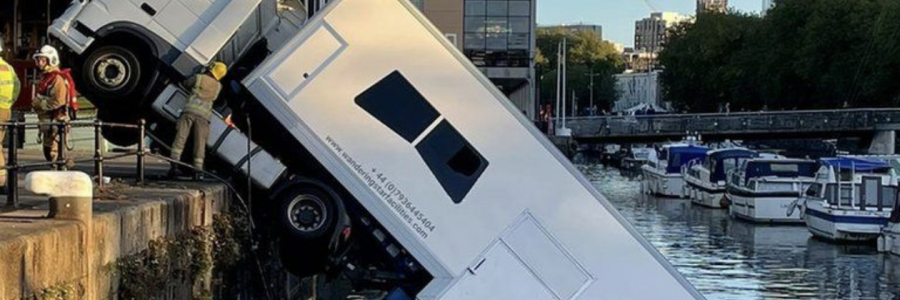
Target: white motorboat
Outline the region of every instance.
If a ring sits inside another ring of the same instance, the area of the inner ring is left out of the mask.
[[[726,174],[739,166],[748,159],[756,157],[757,153],[745,148],[735,147],[731,148],[716,149],[708,151],[705,158],[691,161],[682,168],[682,172],[685,183],[685,194],[691,199],[692,203],[711,208],[727,208],[725,196],[726,190]]]
[[[807,190],[802,201],[803,217],[811,233],[818,237],[837,242],[850,242],[873,241],[881,235],[882,229],[887,225],[896,201],[898,188],[896,173],[887,161],[881,159],[857,157],[839,157],[821,159],[822,166],[817,173],[816,180]]]
[[[702,159],[706,154],[709,148],[688,143],[677,143],[663,146],[661,150],[657,152],[651,152],[647,163],[641,167],[643,176],[642,187],[643,191],[656,196],[684,198],[684,182],[681,170],[683,165],[692,160],[697,159]]]
[[[726,188],[727,196],[730,201],[729,212],[731,216],[755,222],[787,223],[802,222],[800,210],[788,210],[792,203],[796,203],[803,193],[815,181],[818,165],[814,160],[781,158],[754,158],[746,161],[741,166],[730,173]]]

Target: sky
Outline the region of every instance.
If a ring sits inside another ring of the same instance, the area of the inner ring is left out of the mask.
[[[575,24],[580,23],[602,26],[604,39],[623,44],[628,47],[633,46],[635,21],[649,16],[652,11],[646,4],[644,0],[537,0],[537,20],[539,25]],[[645,0],[652,6],[658,11],[675,12],[687,15],[693,15],[696,9],[696,0]],[[729,0],[729,7],[746,12],[757,13],[762,9],[762,0]]]

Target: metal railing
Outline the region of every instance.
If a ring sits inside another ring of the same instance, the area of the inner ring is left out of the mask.
[[[7,172],[7,208],[14,208],[18,206],[19,199],[18,186],[18,176],[20,172],[43,167],[51,167],[61,170],[66,170],[69,163],[94,162],[94,175],[98,187],[104,188],[104,161],[131,156],[136,156],[136,173],[135,184],[142,184],[145,179],[145,157],[147,153],[145,142],[147,137],[146,122],[142,119],[136,124],[114,123],[103,122],[99,120],[89,121],[43,122],[0,122],[0,126],[4,126],[9,137],[9,146],[7,150],[7,163],[4,168]],[[19,145],[20,139],[19,130],[38,129],[47,126],[57,127],[59,133],[57,137],[57,156],[55,161],[38,162],[22,164],[19,163]],[[122,128],[136,130],[139,137],[137,149],[120,154],[108,156],[104,156],[102,132],[104,128]],[[88,159],[75,160],[68,157],[68,140],[69,130],[80,127],[94,127],[94,155]]]
[[[883,125],[900,126],[900,109],[843,109],[835,110],[784,111],[764,112],[681,114],[638,115],[630,116],[600,116],[567,118],[567,127],[571,128],[573,137],[603,137],[702,134],[785,132],[822,132],[845,131],[872,131]]]

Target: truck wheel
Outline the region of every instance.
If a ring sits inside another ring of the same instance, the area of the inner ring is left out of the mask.
[[[122,101],[136,100],[132,98],[141,96],[139,86],[144,77],[142,73],[142,62],[134,51],[118,46],[100,46],[87,56],[81,65],[81,87],[95,104],[101,106],[120,104],[116,106],[127,106],[134,105],[134,102],[124,103],[118,103]]]
[[[315,187],[307,186],[302,186],[289,192],[281,199],[281,207],[279,220],[283,227],[287,236],[294,241],[312,240],[330,236],[335,226],[339,213],[334,202],[339,200],[335,193],[330,193]]]

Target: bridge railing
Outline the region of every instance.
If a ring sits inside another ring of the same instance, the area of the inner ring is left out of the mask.
[[[656,135],[681,135],[691,133],[709,134],[720,133],[811,132],[846,131],[860,131],[875,130],[877,125],[900,124],[900,109],[848,109],[843,110],[780,111],[767,112],[700,114],[673,114],[622,116],[602,116],[567,118],[567,127],[572,129],[573,137],[631,136]]]

